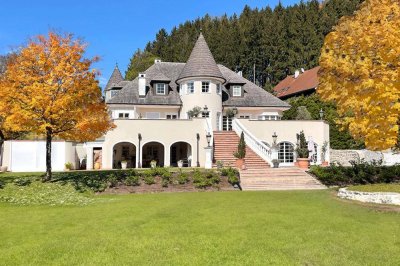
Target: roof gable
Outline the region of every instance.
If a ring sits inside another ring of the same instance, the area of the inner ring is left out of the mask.
[[[316,89],[319,83],[318,74],[320,68],[319,66],[298,74],[300,75],[296,78],[292,75],[288,76],[274,87],[274,91],[278,98],[283,98],[301,93],[307,91]]]

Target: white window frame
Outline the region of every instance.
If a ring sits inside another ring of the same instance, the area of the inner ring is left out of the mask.
[[[232,88],[232,95],[235,97],[240,97],[242,94],[242,86],[237,85],[233,85]],[[235,91],[236,88],[236,90],[239,89],[239,93],[239,94],[237,93],[238,91]]]
[[[202,81],[201,90],[202,93],[210,93],[210,88],[211,82],[209,81]],[[203,89],[204,83],[208,83],[207,91],[203,91],[204,87]]]
[[[129,113],[127,112],[118,112],[118,119],[129,119],[130,117],[129,118]]]
[[[186,85],[187,89],[187,94],[194,94],[195,92],[195,83],[193,81],[189,81],[189,83],[188,81]],[[191,88],[189,85],[190,83],[192,86]]]
[[[222,87],[221,83],[218,83],[216,89],[217,94],[221,95],[222,93]]]
[[[164,83],[156,83],[156,94],[159,95],[165,95],[166,93],[165,94],[166,90],[166,84]],[[158,88],[159,90],[159,85],[162,85],[163,87],[163,93],[159,93]]]
[[[178,114],[176,113],[166,113],[165,115],[165,119],[170,120],[177,120],[178,118]],[[171,118],[167,118],[167,116],[171,116]],[[172,118],[172,116],[176,116],[176,118]]]
[[[241,114],[240,113],[239,118],[247,119],[251,119],[252,115],[251,117],[251,114]]]
[[[146,112],[146,119],[160,119],[160,112]],[[158,116],[158,118],[148,118],[149,114],[155,115],[156,113]]]
[[[120,91],[121,90],[111,90],[110,93],[110,97],[112,98],[116,96]]]

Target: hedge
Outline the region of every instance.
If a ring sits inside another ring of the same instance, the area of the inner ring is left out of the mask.
[[[387,183],[391,183],[400,182],[400,165],[388,166],[384,166],[379,162],[374,161],[370,163],[364,161],[357,163],[353,161],[350,166],[343,166],[339,164],[333,164],[328,167],[312,166],[309,172],[315,176],[324,184],[328,186],[343,186],[364,184]]]

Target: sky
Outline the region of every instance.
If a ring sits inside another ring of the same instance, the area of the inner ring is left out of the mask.
[[[100,56],[101,60],[93,66],[100,71],[99,82],[103,88],[117,63],[123,75],[125,74],[129,61],[135,50],[144,48],[147,42],[154,40],[155,36],[159,29],[164,28],[169,32],[174,27],[188,20],[192,20],[203,16],[207,13],[213,16],[240,14],[246,4],[253,8],[257,7],[261,8],[268,5],[272,7],[276,6],[280,0],[247,0],[193,0],[155,1],[103,0],[90,1],[84,0],[56,1],[52,0],[27,0],[23,1],[15,0],[0,0],[1,17],[0,22],[0,54],[5,54],[25,43],[30,37],[40,34],[47,34],[50,29],[65,33],[73,33],[77,38],[81,38],[88,44],[87,51],[87,57]],[[297,0],[281,0],[284,6],[300,2]]]

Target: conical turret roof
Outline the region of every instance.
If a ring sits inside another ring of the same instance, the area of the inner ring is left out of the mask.
[[[105,92],[106,91],[110,89],[114,86],[118,84],[120,82],[124,80],[120,71],[118,67],[118,65],[116,65],[110,78],[105,88]]]
[[[186,78],[197,77],[210,77],[219,78],[225,80],[219,68],[218,67],[202,33],[201,32],[198,39],[184,68],[178,78],[177,82],[182,79]]]

